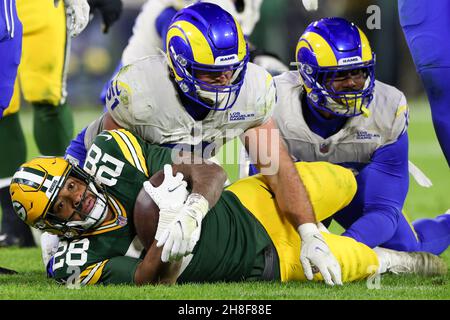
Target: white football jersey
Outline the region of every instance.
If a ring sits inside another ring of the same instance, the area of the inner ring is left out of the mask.
[[[309,161],[326,161],[334,163],[352,162],[365,163],[369,162],[374,151],[381,147],[395,142],[400,135],[407,130],[408,120],[408,107],[404,94],[396,88],[375,80],[374,97],[369,106],[370,116],[366,118],[362,115],[349,118],[343,128],[333,135],[325,139],[311,131],[305,121],[302,111],[302,107],[300,97],[303,93],[303,87],[297,71],[290,71],[274,78],[277,89],[278,101],[274,111],[274,117],[291,154],[296,160]]]
[[[235,103],[231,108],[225,111],[210,111],[203,121],[195,121],[184,108],[176,90],[176,83],[171,80],[165,55],[145,57],[123,68],[114,79],[106,97],[106,104],[108,111],[116,122],[121,126],[135,133],[149,142],[160,144],[182,144],[197,145],[203,142],[210,143],[216,141],[225,142],[241,134],[250,128],[259,126],[267,121],[271,117],[276,94],[272,76],[264,69],[251,63],[247,64],[247,69],[242,87]],[[85,146],[90,148],[93,138],[102,130],[102,122],[101,118],[89,125],[85,138]]]

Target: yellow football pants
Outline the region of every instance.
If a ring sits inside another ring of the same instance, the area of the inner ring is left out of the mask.
[[[18,112],[20,105],[20,95],[21,91],[26,101],[31,102],[49,103],[56,106],[63,103],[66,95],[65,90],[65,68],[70,40],[66,35],[66,16],[63,1],[60,1],[58,8],[54,8],[53,0],[19,0],[16,2],[18,14],[23,26],[23,31],[22,56],[14,89],[14,93],[9,106],[5,111],[5,115]]]
[[[301,241],[297,232],[288,219],[278,212],[276,204],[271,194],[267,191],[268,187],[261,175],[257,175],[236,182],[227,188],[237,196],[245,207],[257,218],[267,231],[277,250],[280,263],[280,275],[282,281],[301,280],[306,280],[300,261],[300,253]],[[350,203],[356,191],[356,181],[351,171],[340,166],[324,162],[300,162],[295,164],[307,191],[315,213],[317,221],[321,221],[329,217]],[[374,251],[365,245],[350,238],[326,233],[322,233],[332,252],[340,264],[342,271],[342,281],[347,282],[367,278],[377,270],[379,264],[378,259]],[[320,274],[315,274],[314,280],[324,280]]]

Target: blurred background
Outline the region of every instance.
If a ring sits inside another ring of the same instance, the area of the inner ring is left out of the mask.
[[[389,0],[319,0],[319,11],[309,12],[304,9],[301,0],[264,0],[262,6],[261,17],[250,39],[256,46],[279,56],[283,62],[287,65],[294,60],[295,46],[299,37],[307,25],[312,21],[328,16],[340,16],[356,23],[367,35],[376,54],[376,73],[377,79],[397,87],[404,92],[409,99],[421,96],[424,92],[416,72],[398,20],[397,1]],[[121,18],[111,28],[107,35],[100,33],[101,17],[96,15],[83,33],[72,41],[72,48],[68,82],[68,97],[70,105],[75,107],[89,105],[94,107],[99,105],[98,97],[104,84],[111,76],[131,35],[134,22],[145,0],[123,0],[124,8]],[[373,13],[371,9],[374,4],[379,8],[379,29],[372,29]]]

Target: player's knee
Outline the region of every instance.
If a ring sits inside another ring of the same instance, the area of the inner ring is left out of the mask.
[[[351,202],[355,195],[357,190],[357,183],[354,174],[351,170],[335,164],[327,163],[327,170],[329,171],[330,175],[334,177],[334,180],[336,184],[336,190],[343,192],[342,197],[343,203],[343,207],[347,206]]]

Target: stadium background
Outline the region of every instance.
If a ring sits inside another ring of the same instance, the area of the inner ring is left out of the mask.
[[[389,0],[319,0],[319,11],[307,12],[303,7],[300,0],[265,0],[262,7],[261,18],[250,39],[259,47],[278,55],[286,65],[293,61],[295,47],[298,37],[310,22],[325,16],[342,16],[358,24],[367,35],[377,56],[376,78],[395,86],[406,93],[411,112],[409,132],[410,140],[410,159],[421,168],[434,184],[433,188],[421,188],[412,179],[405,209],[412,220],[423,217],[432,217],[444,212],[449,208],[450,172],[438,144],[432,125],[428,103],[403,36],[398,20],[397,1]],[[56,287],[50,280],[45,280],[40,260],[40,249],[0,249],[0,265],[20,271],[22,275],[0,277],[0,299],[450,299],[450,276],[427,279],[416,277],[383,277],[380,290],[367,290],[366,283],[352,284],[339,289],[329,290],[318,284],[226,284],[161,288],[91,288],[79,291]],[[123,0],[124,8],[121,19],[112,26],[108,34],[101,35],[101,18],[97,15],[83,33],[73,40],[68,80],[68,101],[74,112],[75,126],[77,132],[101,114],[103,108],[100,104],[99,95],[104,84],[110,77],[132,32],[134,21],[144,0]],[[30,108],[24,107],[20,115],[28,144],[28,159],[38,155],[32,132],[32,114]],[[380,29],[368,30],[366,23],[371,14],[366,12],[369,5],[377,5],[381,11]],[[450,264],[450,254],[448,249],[442,256]],[[339,229],[335,224],[331,230],[339,233]],[[230,170],[232,177],[237,173]],[[439,48],[428,48],[435,51]]]

